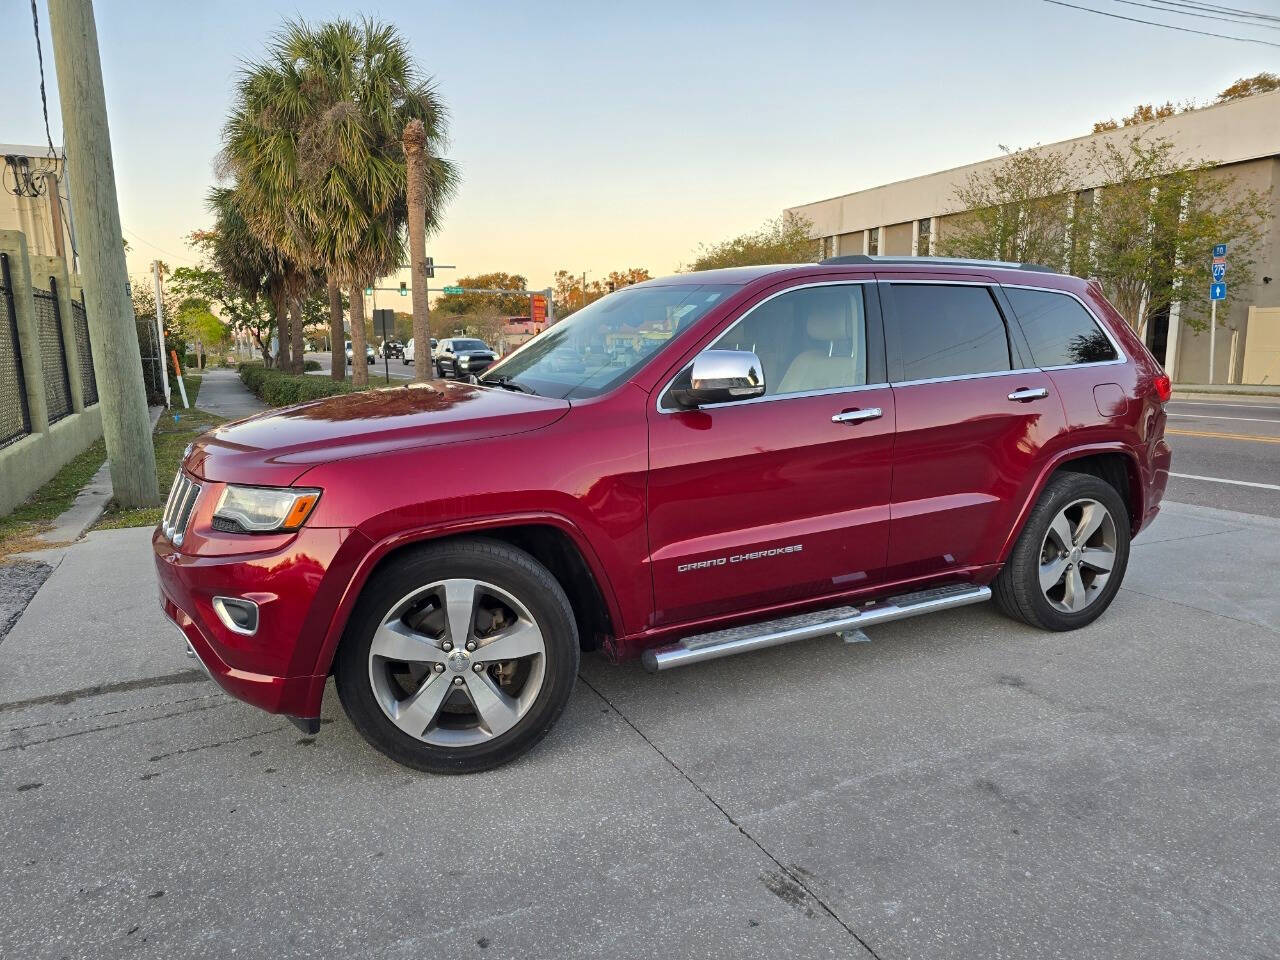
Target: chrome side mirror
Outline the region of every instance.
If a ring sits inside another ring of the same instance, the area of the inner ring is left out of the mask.
[[[676,402],[686,408],[748,399],[763,396],[765,392],[765,381],[761,363],[754,352],[737,350],[706,350],[697,356],[685,376],[680,377],[672,393]],[[687,387],[683,382],[687,376]]]

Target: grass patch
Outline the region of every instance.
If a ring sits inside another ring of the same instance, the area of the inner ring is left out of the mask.
[[[51,545],[34,539],[40,534],[52,528],[54,520],[71,505],[80,489],[91,479],[106,459],[105,444],[100,438],[67,464],[48,482],[40,488],[26,501],[0,520],[0,556],[29,550],[46,548]]]
[[[35,538],[52,528],[57,517],[71,506],[77,494],[90,480],[106,459],[105,442],[100,438],[67,464],[48,482],[8,515],[0,518],[0,557],[19,552],[47,548],[51,545]],[[199,434],[223,421],[219,418],[194,409],[188,411],[178,410],[162,412],[155,433],[158,484],[162,494],[167,493],[186,445]],[[120,527],[153,525],[159,521],[162,507],[123,510],[112,500],[96,527]],[[194,405],[200,389],[201,376],[184,377],[189,400]],[[175,404],[180,402],[176,380],[170,380]],[[174,421],[175,411],[180,418]]]
[[[163,413],[157,425],[154,436],[158,486],[162,497],[166,495],[180,464],[186,446],[202,433],[224,422],[224,419],[193,408],[189,410],[174,410]],[[160,522],[163,506],[124,509],[112,499],[94,529],[113,529],[125,527],[153,526]],[[189,394],[191,388],[188,380]]]

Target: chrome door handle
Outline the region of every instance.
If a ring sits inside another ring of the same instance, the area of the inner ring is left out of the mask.
[[[845,411],[831,417],[833,423],[855,423],[880,418],[882,415],[882,408],[866,408],[860,409]]]
[[[1033,400],[1046,398],[1049,394],[1046,388],[1023,388],[1014,391],[1008,394],[1008,399],[1012,401],[1025,402]]]

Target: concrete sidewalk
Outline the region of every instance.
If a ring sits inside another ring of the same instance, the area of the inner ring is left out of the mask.
[[[1280,835],[1280,610],[1271,594],[1280,557],[1280,521],[1172,503],[1135,545],[1125,588],[1099,623],[1071,634],[1045,634],[1009,622],[987,605],[872,629],[870,645],[823,639],[654,676],[588,656],[568,710],[547,741],[519,763],[479,776],[434,779],[396,766],[358,740],[329,688],[318,738],[227,698],[201,676],[157,606],[147,530],[97,531],[70,548],[0,649],[0,811],[7,856],[0,887],[0,954],[35,958],[359,956],[608,957],[1080,957],[1205,958],[1279,954]]]
[[[208,368],[204,371],[197,403],[198,408],[214,415],[228,419],[239,419],[267,410],[268,406],[245,387],[236,370],[227,368]]]

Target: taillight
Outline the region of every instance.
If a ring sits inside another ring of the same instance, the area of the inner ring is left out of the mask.
[[[1161,404],[1167,403],[1171,399],[1172,388],[1171,377],[1167,374],[1162,373],[1156,376],[1153,380],[1153,385],[1154,391],[1158,399]]]

